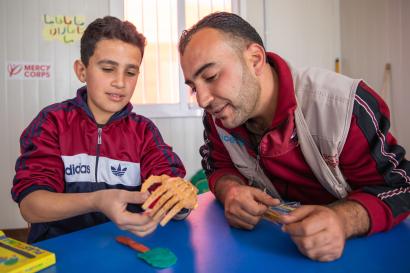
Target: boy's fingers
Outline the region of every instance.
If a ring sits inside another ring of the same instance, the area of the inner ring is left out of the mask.
[[[152,220],[152,218],[147,215],[140,213],[134,213],[126,211],[121,216],[121,223],[118,223],[122,226],[128,226],[126,225],[135,226],[141,226],[149,224],[151,222],[155,223],[156,222]]]
[[[124,196],[124,201],[127,203],[137,204],[141,204],[145,202],[145,200],[149,197],[149,193],[147,192],[136,192],[124,191],[123,198]]]

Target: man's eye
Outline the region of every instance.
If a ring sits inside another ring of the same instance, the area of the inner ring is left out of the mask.
[[[137,75],[137,73],[132,71],[128,71],[127,74],[128,76],[132,77],[136,75]]]
[[[191,93],[191,94],[195,94],[196,92],[196,88],[194,87],[190,87]]]
[[[101,69],[105,72],[111,72],[114,70],[112,68],[108,68],[104,67]]]

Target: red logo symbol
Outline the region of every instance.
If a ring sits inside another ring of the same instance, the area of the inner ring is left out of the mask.
[[[23,67],[22,65],[18,64],[9,64],[8,67],[8,72],[10,77],[11,77],[18,74],[22,71]]]

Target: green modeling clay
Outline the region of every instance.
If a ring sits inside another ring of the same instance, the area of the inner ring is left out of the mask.
[[[142,259],[152,266],[159,268],[166,268],[171,266],[175,264],[177,260],[177,258],[173,252],[166,248],[154,248],[150,250],[143,253],[138,253],[138,257]]]

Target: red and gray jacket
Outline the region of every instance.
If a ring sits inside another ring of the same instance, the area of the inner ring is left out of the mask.
[[[164,141],[155,125],[148,119],[132,112],[132,105],[128,104],[119,112],[115,113],[105,125],[98,125],[95,120],[87,105],[87,90],[85,87],[78,89],[76,98],[45,107],[23,132],[20,139],[21,153],[15,165],[16,174],[13,181],[12,194],[13,199],[18,203],[31,192],[38,190],[45,190],[61,193],[73,193],[90,192],[106,189],[124,189],[132,191],[140,190],[141,182],[151,175],[185,176],[185,170],[180,159]],[[29,242],[34,242],[108,221],[102,213],[90,213],[59,221],[32,225],[29,237]],[[129,204],[129,210],[138,211],[138,207],[133,208]]]
[[[269,63],[277,70],[280,85],[276,113],[270,129],[266,132],[258,146],[252,143],[250,131],[244,126],[233,129],[224,128],[220,121],[214,119],[208,114],[204,115],[205,135],[205,144],[201,148],[203,166],[207,173],[212,191],[216,181],[222,176],[227,174],[236,175],[252,185],[266,189],[272,196],[300,201],[304,204],[327,204],[339,198],[346,198],[361,203],[369,213],[371,224],[370,233],[387,230],[409,215],[410,201],[410,164],[404,157],[404,151],[389,132],[389,114],[387,106],[380,97],[363,82],[353,80],[341,75],[317,69],[294,71],[276,54],[268,54]],[[306,145],[306,134],[310,136],[312,145]],[[301,129],[301,116],[306,126],[306,130]],[[316,148],[317,153],[306,148]],[[300,100],[297,108],[296,96]],[[329,178],[333,178],[335,182],[330,183]]]

